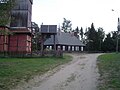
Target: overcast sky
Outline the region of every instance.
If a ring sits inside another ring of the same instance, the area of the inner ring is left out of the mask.
[[[103,27],[104,31],[107,33],[111,31],[117,30],[117,19],[120,15],[120,0],[33,0],[33,6],[32,21],[36,22],[39,26],[40,26],[43,21],[43,24],[50,24],[61,25],[63,21],[63,18],[65,18],[69,20],[71,20],[73,29],[77,27],[78,25],[79,29],[81,27],[83,27],[84,30],[86,27],[90,27],[92,22],[93,22],[96,29],[99,27]],[[112,11],[113,8],[116,11]]]

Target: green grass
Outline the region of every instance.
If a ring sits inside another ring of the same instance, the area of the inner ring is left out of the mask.
[[[120,54],[112,53],[110,54],[105,54],[98,57],[98,65],[100,76],[100,81],[99,90],[120,90]]]
[[[0,58],[0,90],[9,90],[17,85],[23,80],[27,82],[27,81],[33,77],[35,76],[33,75],[41,75],[50,70],[60,65],[68,62],[72,60],[71,57],[72,56],[68,56],[66,55],[62,58],[49,57],[43,58]]]

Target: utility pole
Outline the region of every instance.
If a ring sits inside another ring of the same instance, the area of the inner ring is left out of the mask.
[[[119,38],[120,26],[120,21],[118,17],[118,23],[117,30],[118,28],[117,34],[117,38],[116,49],[116,53],[118,53],[119,49]]]
[[[119,39],[120,27],[120,20],[118,16],[118,22],[117,29],[116,33],[117,31],[116,42],[116,53],[118,53],[119,49]],[[113,8],[112,11],[116,12]]]

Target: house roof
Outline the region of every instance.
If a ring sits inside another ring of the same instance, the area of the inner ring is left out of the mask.
[[[84,44],[77,38],[72,34],[68,33],[60,32],[59,34],[58,32],[56,36],[55,34],[55,40],[56,44],[63,45],[70,45],[73,46],[71,45],[78,46],[85,46],[85,44]],[[54,39],[52,34],[51,38],[47,39],[44,43],[44,45],[53,45],[54,43]]]

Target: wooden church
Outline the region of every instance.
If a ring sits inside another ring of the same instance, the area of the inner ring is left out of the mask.
[[[6,30],[11,32],[13,34],[11,35],[4,35],[0,34],[0,52],[6,52],[21,53],[30,53],[31,51],[31,41],[32,33],[31,20],[32,8],[33,0],[16,0],[15,6],[14,7],[11,11],[11,21],[9,26],[8,27],[4,26],[0,26],[0,30]]]

